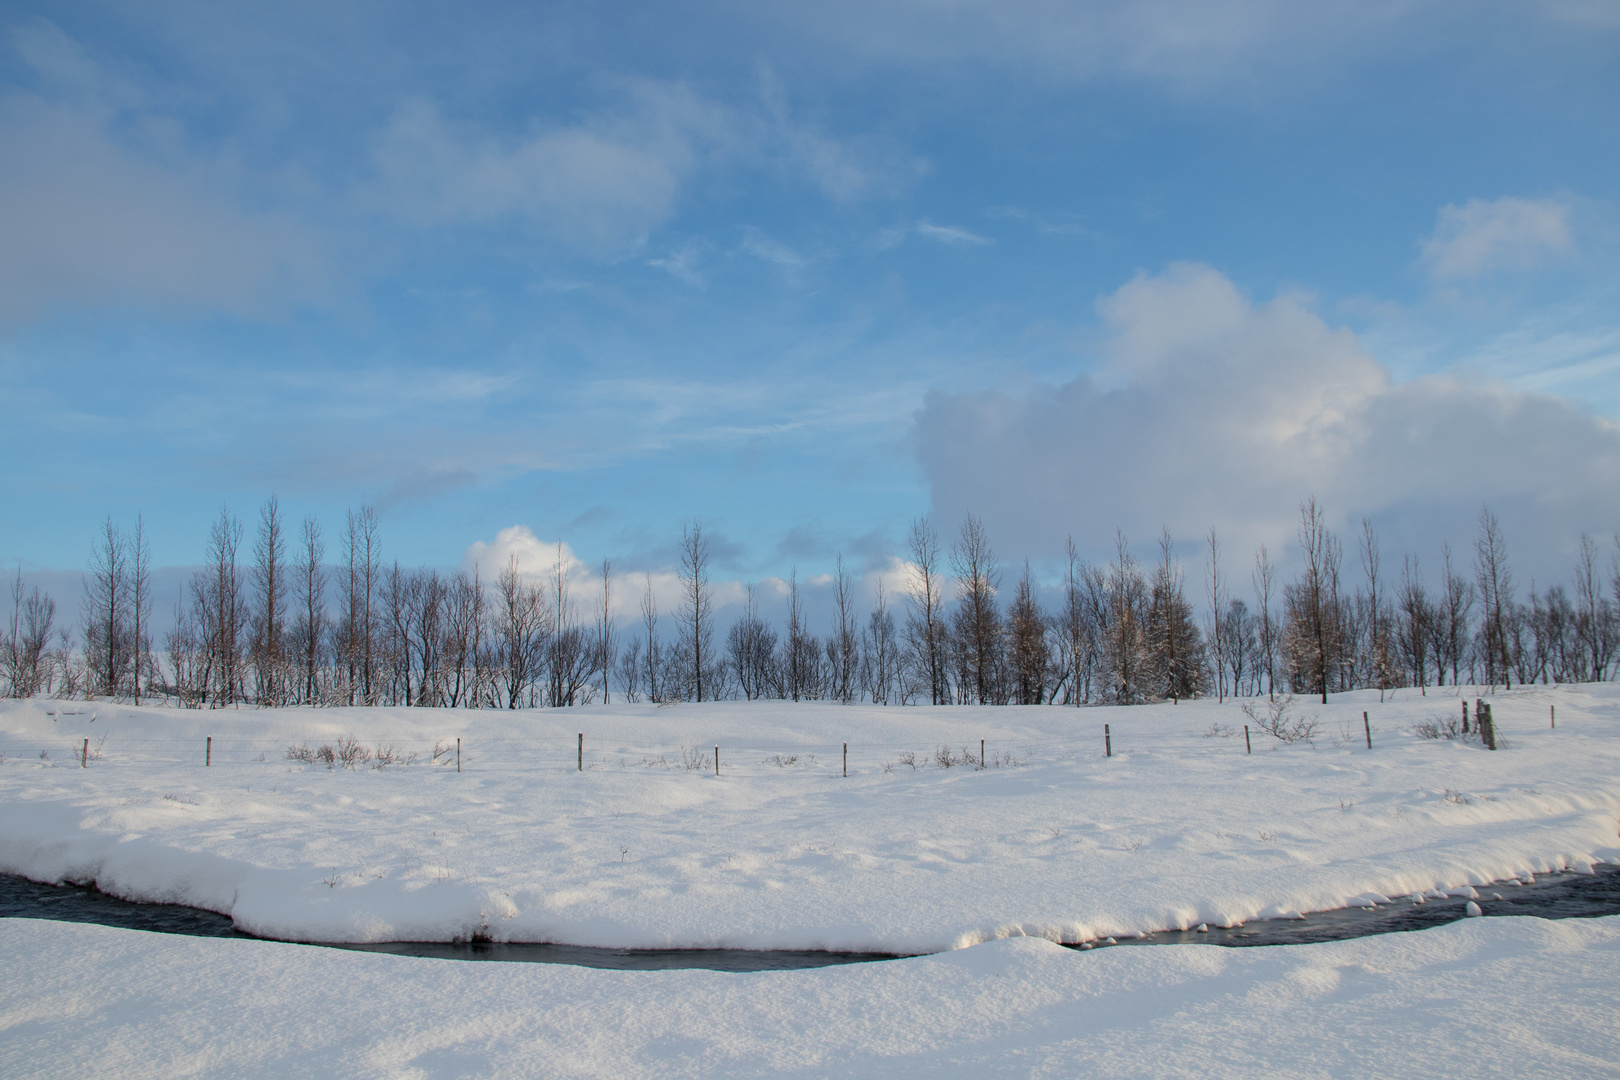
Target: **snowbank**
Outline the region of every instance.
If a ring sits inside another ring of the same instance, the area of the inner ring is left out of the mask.
[[[730,974],[699,971],[617,972],[538,964],[474,963],[394,957],[244,940],[184,938],[82,925],[0,919],[0,1076],[238,1077],[691,1076],[980,1076],[1261,1077],[1348,1076],[1592,1077],[1613,1075],[1620,1056],[1620,917],[1588,920],[1473,919],[1432,930],[1316,945],[1247,949],[1188,945],[1075,952],[1033,938],[995,942],[939,956],[793,972]]]
[[[1020,935],[1064,941],[1291,915],[1620,859],[1620,689],[1607,686],[1518,690],[1492,696],[1503,749],[1415,736],[1414,723],[1459,714],[1455,696],[1352,694],[1294,710],[1320,719],[1315,742],[1286,745],[1256,732],[1246,754],[1238,705],[1203,702],[1123,709],[847,707],[789,703],[592,707],[517,713],[395,709],[189,711],[45,702],[0,704],[0,870],[46,881],[92,881],[111,894],[212,908],[255,935],[302,941],[452,940],[473,937],[610,946],[823,948],[924,953]],[[387,744],[416,764],[348,769],[287,760],[289,745],[328,746],[352,732],[370,749]],[[938,750],[977,758],[982,738],[991,767],[939,766]],[[1367,750],[1361,712],[1368,711],[1375,748]],[[1114,754],[1104,758],[1103,725],[1109,725]],[[79,767],[86,737],[95,758]]]

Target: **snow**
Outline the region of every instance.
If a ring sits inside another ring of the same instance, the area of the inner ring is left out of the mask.
[[[696,971],[618,972],[542,964],[474,963],[358,953],[252,940],[186,938],[84,925],[5,919],[0,927],[0,1076],[250,1077],[685,1076],[942,1076],[1273,1077],[1378,1076],[1613,1077],[1620,1057],[1620,917],[1555,922],[1526,918],[1469,919],[1426,931],[1315,945],[1240,949],[1193,945],[1073,950],[1031,938],[996,941],[937,956],[800,971],[742,974]]]
[[[1168,928],[1229,925],[1351,905],[1409,903],[1413,895],[1469,895],[1489,883],[1620,859],[1620,688],[1608,684],[1490,694],[1503,749],[1415,737],[1414,722],[1459,713],[1456,696],[1403,691],[1382,705],[1375,691],[1294,706],[1321,719],[1316,743],[1285,745],[1255,732],[1253,755],[1245,755],[1240,707],[1208,701],[1115,709],[874,707],[782,702],[604,706],[515,712],[414,709],[187,710],[43,701],[0,703],[0,870],[41,880],[90,882],[129,899],[179,902],[222,912],[252,934],[296,941],[452,940],[473,937],[627,947],[821,948],[929,953],[1019,936],[1075,943]],[[346,734],[419,754],[409,767],[343,769],[286,760],[288,744],[322,745]],[[937,767],[938,747],[977,756],[982,738],[993,768]],[[1034,965],[1069,961],[1026,944],[990,954]],[[586,733],[585,771],[577,771],[577,732]],[[1361,711],[1370,714],[1375,748],[1366,749]],[[1111,729],[1114,757],[1103,757],[1103,724]],[[79,767],[85,737],[98,757]]]

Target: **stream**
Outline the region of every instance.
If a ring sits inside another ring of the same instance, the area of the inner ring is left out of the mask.
[[[477,942],[402,942],[324,945],[320,947],[432,958],[556,963],[616,970],[702,969],[735,972],[801,969],[899,958],[891,953],[728,949],[621,949],[558,944]],[[1067,946],[1081,950],[1122,945],[1190,943],[1238,947],[1313,943],[1428,928],[1466,917],[1467,896],[1417,902],[1395,897],[1388,905],[1317,912],[1302,918],[1259,920],[1237,927],[1167,931]],[[18,876],[0,874],[0,916],[78,922],[189,936],[257,939],[236,929],[229,917],[187,906],[130,902],[84,886],[40,884]],[[1620,915],[1620,866],[1599,865],[1593,874],[1560,873],[1478,887],[1476,902],[1485,916],[1531,916],[1553,919]]]

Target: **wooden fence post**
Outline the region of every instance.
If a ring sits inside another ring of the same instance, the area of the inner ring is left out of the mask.
[[[461,738],[457,737],[457,769],[458,775],[461,771]]]
[[[1481,721],[1481,732],[1489,749],[1493,751],[1497,750],[1497,742],[1491,703],[1485,703],[1483,717]]]
[[[848,745],[846,740],[843,744],[843,776],[847,778]]]
[[[1550,725],[1552,729],[1556,729],[1556,709],[1555,705],[1550,705]]]
[[[1248,724],[1244,726],[1245,737],[1246,753],[1252,754],[1252,746],[1250,738],[1250,729]]]
[[[1367,749],[1372,750],[1372,742],[1370,732],[1370,723],[1367,711],[1364,711],[1363,715],[1364,719],[1364,726],[1366,737]]]
[[[583,772],[583,733],[579,733],[578,738],[578,771]]]
[[[720,749],[718,745],[714,746],[715,768],[716,777],[720,777]]]
[[[1105,723],[1105,757],[1111,757],[1111,735],[1109,725]]]
[[[81,756],[81,767],[87,767],[88,753],[88,737],[84,739]]]
[[[979,766],[981,770],[986,768],[987,764],[985,754],[985,740],[981,738],[981,754],[979,762]]]
[[[1468,703],[1464,699],[1462,702],[1462,733],[1466,735],[1470,732],[1469,723],[1469,716]]]
[[[211,766],[211,736],[208,736],[205,751],[205,767]]]

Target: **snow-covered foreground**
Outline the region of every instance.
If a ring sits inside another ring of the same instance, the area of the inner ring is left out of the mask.
[[[538,964],[471,963],[363,954],[268,942],[187,938],[33,920],[0,920],[0,1076],[236,1077],[707,1076],[712,1075],[1254,1077],[1371,1076],[1592,1077],[1620,1074],[1620,917],[1589,920],[1471,919],[1432,930],[1316,945],[1242,949],[1172,946],[1076,952],[1035,938],[998,941],[939,956],[793,972],[732,974],[698,971],[616,972]]]
[[[1620,688],[1603,685],[1493,695],[1503,749],[1414,736],[1415,721],[1459,715],[1458,698],[1405,691],[1381,706],[1374,691],[1295,709],[1321,718],[1315,744],[1284,745],[1258,733],[1246,755],[1238,706],[1203,702],[1123,709],[846,707],[789,703],[599,707],[512,713],[401,709],[188,711],[45,702],[0,704],[0,870],[47,881],[95,881],[105,892],[216,909],[256,935],[307,941],[442,940],[473,937],[614,946],[822,948],[928,953],[1021,934],[1065,941],[1327,909],[1620,859]],[[419,754],[416,765],[347,769],[287,760],[289,744],[330,745],[346,734]],[[986,954],[1017,965],[1079,962],[1026,945]],[[938,748],[977,755],[983,738],[992,768],[938,767]],[[586,733],[584,772],[578,771],[577,731]],[[1370,714],[1374,748],[1365,747],[1362,710]],[[1107,964],[1172,964],[1169,959],[1107,960]],[[298,963],[373,964],[345,956]],[[1115,756],[1104,758],[1103,724],[1109,724]],[[78,765],[86,736],[99,757]]]

